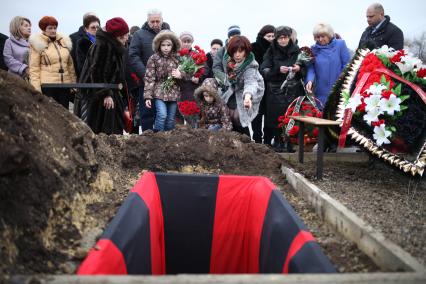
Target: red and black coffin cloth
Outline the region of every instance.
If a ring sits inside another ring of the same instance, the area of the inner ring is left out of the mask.
[[[96,245],[91,251],[78,270],[78,274],[151,274],[155,275],[185,273],[207,274],[244,273],[336,273],[335,269],[289,204],[269,179],[263,177],[166,174],[148,172],[141,177]]]

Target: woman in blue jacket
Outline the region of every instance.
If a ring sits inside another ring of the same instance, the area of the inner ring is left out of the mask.
[[[350,58],[349,51],[344,40],[335,38],[335,34],[330,24],[320,23],[313,28],[313,33],[316,44],[312,46],[312,50],[315,56],[315,62],[309,67],[306,79],[306,89],[308,93],[314,93],[316,98],[320,100],[324,106],[327,100],[332,87],[348,62]]]

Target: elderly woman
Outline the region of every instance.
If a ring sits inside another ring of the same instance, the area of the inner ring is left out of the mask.
[[[89,15],[84,18],[83,24],[85,33],[82,36],[77,42],[76,47],[76,68],[77,74],[80,74],[87,56],[88,51],[91,46],[96,42],[96,33],[100,26],[100,21],[98,17],[94,15]]]
[[[28,40],[31,34],[31,24],[30,19],[19,16],[15,16],[12,20],[10,24],[10,38],[6,40],[3,53],[5,63],[8,68],[8,71],[24,78],[28,78],[29,71],[28,67],[28,63],[29,45]]]
[[[344,40],[335,38],[335,34],[331,26],[325,23],[319,23],[314,27],[313,32],[314,38],[316,42],[312,47],[313,54],[315,55],[315,62],[308,69],[306,80],[306,89],[308,93],[314,93],[317,99],[319,99],[324,106],[327,101],[328,96],[333,85],[348,62],[350,58],[349,52]]]
[[[264,93],[264,82],[262,77],[258,70],[259,66],[255,59],[254,55],[251,51],[251,45],[248,39],[243,36],[235,35],[228,41],[227,50],[223,57],[223,61],[226,63],[225,72],[225,87],[228,89],[222,94],[222,98],[230,110],[231,118],[233,126],[233,130],[250,136],[248,125],[254,120],[258,113],[260,103]]]
[[[294,36],[294,30],[287,26],[278,26],[275,31],[275,38],[264,56],[264,60],[261,66],[261,70],[268,85],[268,91],[266,99],[265,132],[265,144],[271,144],[272,136],[274,139],[274,144],[276,152],[293,152],[292,146],[287,137],[283,136],[282,129],[278,127],[278,117],[284,115],[290,103],[299,96],[304,94],[303,83],[301,80],[305,71],[305,68],[296,63],[300,52]],[[287,78],[291,71],[296,75],[291,79]],[[287,80],[288,84],[282,84]]]
[[[32,35],[29,40],[30,44],[29,69],[30,83],[39,91],[43,91],[44,94],[54,99],[68,109],[69,104],[70,92],[68,89],[42,89],[41,85],[45,83],[76,83],[76,76],[72,59],[70,53],[72,46],[71,39],[58,33],[57,32],[58,21],[53,17],[49,16],[44,16],[39,22],[39,26],[42,31],[41,34]]]
[[[129,28],[126,22],[120,17],[116,17],[106,21],[106,31],[99,29],[96,34],[96,44],[89,49],[84,67],[80,76],[80,82],[87,83],[125,84],[123,61],[123,57],[126,50],[125,45],[128,39]],[[100,90],[93,90],[83,93],[83,99],[82,106],[87,105],[87,118],[83,115],[82,119],[86,121],[94,133],[119,134],[123,134],[124,124],[124,113],[126,97],[118,89],[102,89]]]

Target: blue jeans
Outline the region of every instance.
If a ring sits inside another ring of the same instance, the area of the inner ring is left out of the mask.
[[[156,112],[155,120],[154,125],[154,131],[166,131],[171,130],[175,128],[175,119],[177,108],[177,102],[175,101],[164,101],[159,99],[155,99],[152,101],[154,101]]]
[[[142,131],[148,130],[152,130],[153,128],[155,116],[155,110],[152,106],[152,108],[147,108],[145,105],[144,96],[143,98],[144,89],[144,85],[143,85],[139,87],[139,106],[140,120],[140,124],[142,128]]]

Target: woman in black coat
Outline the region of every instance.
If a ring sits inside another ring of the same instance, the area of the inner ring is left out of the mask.
[[[292,147],[285,137],[283,142],[283,136],[282,129],[278,128],[278,117],[284,115],[290,103],[299,96],[304,94],[304,89],[302,80],[302,75],[306,72],[305,68],[295,64],[300,52],[298,47],[291,38],[293,30],[289,27],[281,26],[276,28],[275,34],[275,38],[265,55],[261,67],[261,71],[267,84],[265,125],[266,131],[274,133],[274,141],[277,151],[282,152],[293,152]],[[283,84],[290,72],[294,72],[296,75],[283,86]]]
[[[275,26],[269,25],[265,25],[259,32],[256,39],[256,42],[252,43],[252,51],[255,57],[255,60],[259,63],[259,69],[262,63],[264,55],[274,39]],[[262,143],[262,137],[263,136],[265,144],[270,144],[272,137],[273,133],[268,133],[265,127],[262,136],[262,124],[263,117],[265,113],[266,96],[263,96],[259,109],[259,113],[258,114],[251,124],[253,132],[253,140],[257,143]]]
[[[85,33],[82,36],[77,42],[76,47],[76,67],[75,65],[77,75],[80,76],[82,70],[89,50],[92,45],[96,42],[96,33],[100,26],[100,22],[99,18],[94,15],[88,15],[84,20],[83,24]]]
[[[106,22],[106,31],[98,30],[96,34],[96,44],[91,47],[87,55],[86,61],[80,77],[80,83],[87,83],[125,84],[124,68],[123,63],[125,51],[125,45],[128,39],[129,28],[127,24],[122,18],[116,17]],[[83,114],[82,119],[86,121],[91,128],[95,133],[118,134],[122,134],[124,126],[124,103],[126,98],[119,90],[107,89],[95,90],[88,91],[84,94],[82,105],[87,105],[87,118]]]

